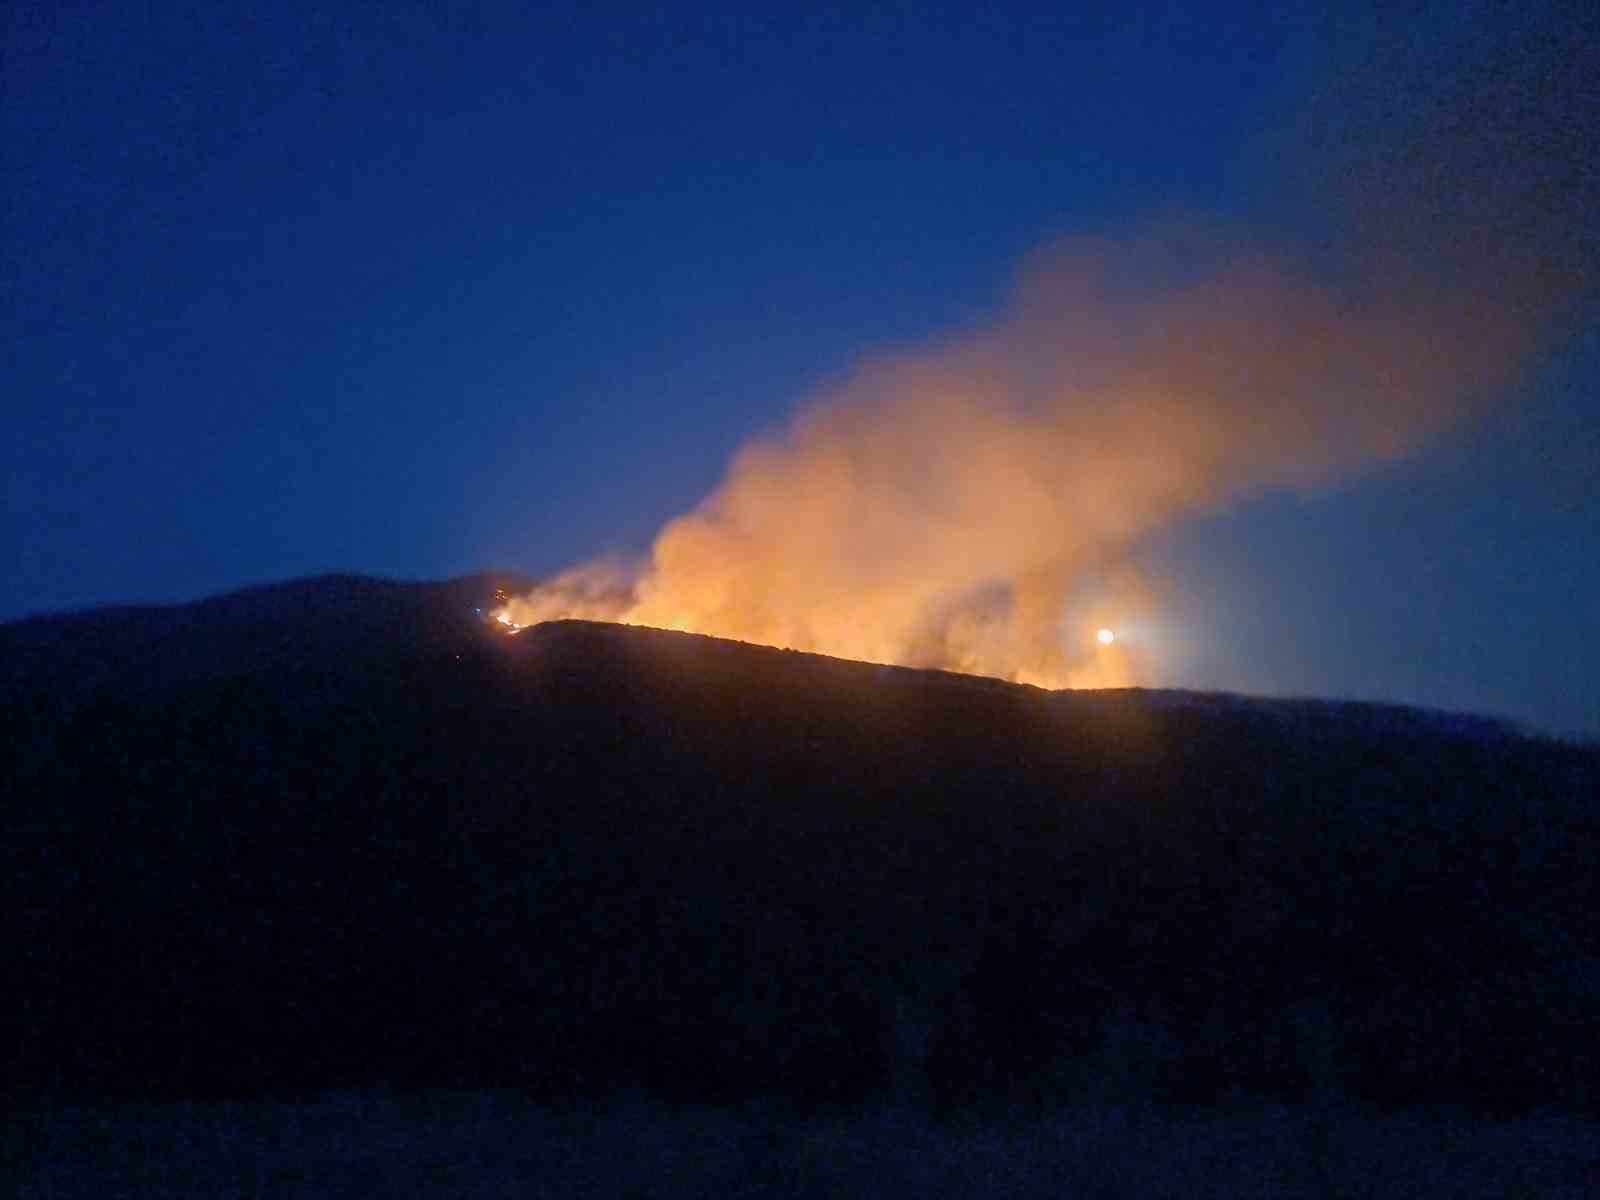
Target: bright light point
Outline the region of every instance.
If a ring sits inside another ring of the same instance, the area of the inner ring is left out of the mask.
[[[1105,628],[1100,628],[1097,633],[1097,641],[1102,645],[1111,645],[1115,640],[1115,635],[1112,630]]]
[[[497,614],[495,619],[502,624],[509,626],[513,624],[509,617],[504,613]]]

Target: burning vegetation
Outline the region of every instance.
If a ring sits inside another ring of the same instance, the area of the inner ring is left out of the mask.
[[[1343,474],[1401,457],[1474,413],[1512,378],[1536,343],[1545,306],[1499,305],[1451,290],[1392,298],[1378,286],[1320,287],[1287,258],[1217,251],[1209,268],[1131,298],[1124,280],[1139,250],[1104,248],[1052,253],[1028,268],[1006,317],[943,348],[865,363],[844,386],[799,415],[784,433],[743,448],[712,496],[663,528],[642,565],[603,561],[579,566],[499,607],[496,617],[512,627],[571,617],[683,630],[870,661],[977,673],[1052,687],[1157,683],[1134,638],[1099,636],[1147,617],[1162,598],[1134,561],[1147,536],[1178,521],[1273,489],[1313,489]]]
[[[1591,87],[1580,61],[1532,43],[1494,67],[1430,81],[1365,131],[1334,128],[1308,177],[1321,179],[1313,213],[1297,214],[1311,250],[1247,244],[1210,228],[1057,245],[1026,263],[1009,305],[994,320],[939,345],[869,360],[777,434],[746,445],[710,497],[662,527],[645,561],[585,563],[500,606],[495,616],[511,629],[565,616],[683,630],[876,662],[944,668],[1057,687],[1160,683],[1160,665],[1130,632],[1167,600],[1135,564],[1147,537],[1182,520],[1277,489],[1312,489],[1409,454],[1502,398],[1594,280],[1592,137],[1570,120],[1571,97]]]

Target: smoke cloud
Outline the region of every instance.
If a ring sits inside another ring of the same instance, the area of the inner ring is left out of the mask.
[[[1133,620],[1161,597],[1129,564],[1142,540],[1174,521],[1277,488],[1307,489],[1408,454],[1501,398],[1593,279],[1594,165],[1570,130],[1549,125],[1571,109],[1575,72],[1542,55],[1542,67],[1446,88],[1346,156],[1328,155],[1341,177],[1323,209],[1343,239],[1295,253],[1192,224],[1049,247],[1023,266],[1009,306],[995,321],[936,346],[866,360],[837,390],[815,399],[779,434],[744,447],[713,494],[663,528],[642,565],[581,565],[508,605],[506,615],[521,625],[568,615],[687,630],[871,661],[939,667],[1055,686],[1105,686],[1148,681],[1124,642],[1100,647],[1094,629]]]

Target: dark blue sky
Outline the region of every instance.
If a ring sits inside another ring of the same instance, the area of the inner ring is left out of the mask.
[[[1401,62],[1447,71],[1470,6],[1441,6],[1396,26],[1347,4],[1320,15],[1283,3],[1020,6],[696,6],[60,2],[7,8],[4,48],[4,499],[0,617],[111,603],[183,600],[255,582],[339,569],[427,579],[494,565],[543,574],[604,551],[640,552],[662,521],[695,505],[746,438],[771,429],[863,355],[956,334],[1000,310],[1021,259],[1040,244],[1181,212],[1316,250],[1319,129],[1371,47],[1407,46]],[[1499,712],[1549,728],[1600,734],[1600,332],[1590,303],[1486,416],[1401,463],[1347,476],[1314,493],[1278,494],[1162,532],[1146,556],[1169,580],[1167,682],[1244,690],[1372,697]],[[1366,83],[1379,94],[1411,85],[1403,72]],[[1593,93],[1574,100],[1574,119],[1594,118]]]

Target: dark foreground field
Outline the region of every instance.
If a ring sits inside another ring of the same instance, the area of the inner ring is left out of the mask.
[[[1399,1180],[1398,1171],[1548,1171],[1549,1195],[1594,1145],[1600,1036],[1600,750],[1521,737],[1494,722],[1385,707],[1131,691],[1056,694],[979,679],[850,663],[685,635],[567,622],[499,638],[472,617],[496,581],[407,586],[340,577],[258,590],[193,606],[43,619],[0,628],[2,1082],[17,1112],[6,1149],[39,1195],[93,1194],[85,1179],[133,1172],[126,1194],[182,1194],[199,1171],[244,1194],[421,1193],[617,1194],[664,1170],[686,1189],[804,1194],[1062,1194],[1039,1180],[1064,1171],[1088,1194],[1280,1194],[1309,1186],[1338,1194],[1505,1194]]]
[[[926,1197],[932,1200],[1055,1200],[1066,1197],[1232,1200],[1247,1197],[1447,1197],[1458,1200],[1535,1196],[1550,1200],[1592,1197],[1600,1156],[1594,1122],[1554,1113],[1493,1120],[1455,1110],[1419,1109],[1391,1112],[1266,1101],[1164,1111],[1125,1103],[1077,1104],[1011,1121],[931,1123],[925,1114],[888,1107],[804,1114],[766,1103],[723,1108],[669,1103],[628,1091],[586,1105],[553,1107],[512,1092],[329,1092],[291,1100],[256,1100],[69,1107],[30,1120],[21,1131],[27,1153],[20,1196],[30,1200],[69,1196],[342,1198],[639,1197]]]

